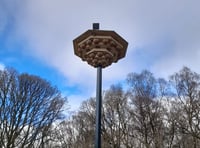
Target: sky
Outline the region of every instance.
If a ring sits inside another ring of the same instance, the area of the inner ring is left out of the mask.
[[[103,90],[107,89],[112,84],[124,83],[128,73],[133,72],[140,72],[145,69],[149,70],[157,77],[167,78],[175,72],[177,72],[185,65],[195,72],[200,73],[200,1],[198,0],[103,0],[0,0],[0,69],[7,67],[12,67],[21,73],[28,73],[37,75],[51,82],[51,84],[58,87],[62,94],[67,96],[71,110],[76,110],[82,101],[95,96],[96,86],[96,69],[84,62],[78,57],[74,55],[73,40],[87,30],[92,28],[92,23],[100,23],[100,29],[105,30],[113,30],[121,36],[129,43],[126,55],[126,57],[108,67],[103,70]]]

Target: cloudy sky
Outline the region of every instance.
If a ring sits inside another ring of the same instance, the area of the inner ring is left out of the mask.
[[[144,69],[150,70],[157,77],[162,77],[166,78],[170,75],[180,70],[183,66],[187,66],[200,74],[200,8],[200,0],[103,0],[9,0],[0,0],[0,70],[7,66],[13,67],[19,71],[37,75],[49,81],[60,89],[63,94],[67,96],[72,109],[77,109],[81,101],[87,99],[91,96],[95,96],[96,82],[96,70],[82,61],[74,55],[72,40],[87,30],[92,28],[92,23],[100,22],[100,29],[105,30],[114,30],[124,38],[129,44],[126,57],[118,62],[103,70],[103,85],[104,89],[108,88],[111,84],[123,83],[128,73],[133,72],[139,72]]]

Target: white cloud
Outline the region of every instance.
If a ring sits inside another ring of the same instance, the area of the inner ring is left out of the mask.
[[[82,101],[89,99],[89,97],[87,96],[82,95],[84,94],[78,94],[80,95],[76,94],[74,95],[72,95],[68,96],[68,100],[70,107],[70,111],[77,111],[81,105]]]
[[[3,9],[4,8],[1,8],[3,6],[0,6],[0,14],[1,14],[0,17],[0,32],[2,32],[3,31],[5,27],[6,19],[6,17],[5,19],[6,15]]]
[[[117,16],[113,15],[116,10],[121,6],[118,5],[113,8],[107,7],[105,0],[97,6],[96,2],[88,0],[87,6],[84,7],[85,3],[81,2],[74,1],[68,2],[62,0],[58,2],[50,1],[50,2],[45,0],[41,1],[36,0],[27,3],[19,13],[16,19],[17,19],[18,32],[20,36],[25,38],[28,42],[32,48],[32,53],[39,58],[50,65],[54,66],[56,68],[65,75],[72,84],[77,84],[83,86],[87,88],[92,86],[94,81],[96,80],[96,71],[92,67],[88,66],[86,62],[82,62],[79,58],[74,55],[73,51],[72,40],[88,29],[92,28],[92,23],[97,21],[102,21],[101,24],[111,26],[107,29],[114,29],[111,21],[113,17],[117,22],[119,21]],[[114,75],[110,76],[110,72],[105,74],[105,82],[108,78],[112,78],[113,81],[125,74],[127,72],[118,67],[114,68],[117,70]],[[129,35],[122,29],[118,24],[117,26],[119,31],[121,31],[125,35]],[[111,12],[108,16],[107,13],[110,8]],[[86,10],[86,7],[92,8]],[[105,12],[104,9],[108,9]],[[122,13],[121,17],[124,15]],[[102,29],[104,29],[102,25]]]
[[[140,70],[145,68],[153,71],[156,75],[165,77],[185,66],[192,67],[195,71],[200,72],[199,64],[200,51],[200,19],[199,15],[200,11],[199,7],[200,1],[194,0],[170,0],[166,1],[154,0],[150,1],[142,0],[128,0],[124,1],[106,0],[99,1],[89,0],[81,1],[75,0],[71,1],[61,0],[56,1],[42,0],[31,0],[27,1],[23,0],[13,11],[10,10],[15,19],[15,29],[17,37],[23,39],[31,48],[25,48],[29,53],[55,68],[66,76],[69,84],[82,86],[82,90],[88,90],[95,88],[96,74],[96,70],[80,60],[73,52],[72,40],[91,27],[93,22],[99,22],[102,29],[114,30],[127,40],[129,44],[128,50],[126,58],[107,68],[103,72],[103,82],[105,86],[112,84],[125,79],[127,73],[134,71]],[[11,5],[9,2],[7,5]]]
[[[0,70],[3,70],[5,67],[1,62],[0,65]]]
[[[81,104],[81,103],[84,99],[88,99],[89,98],[84,98],[83,95],[72,95],[68,97],[68,101],[70,105],[70,110],[73,111],[74,111],[78,110]]]

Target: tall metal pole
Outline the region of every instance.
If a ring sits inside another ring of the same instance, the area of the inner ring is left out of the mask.
[[[95,148],[101,148],[101,114],[102,98],[102,68],[100,64],[97,68],[97,80],[96,95],[96,126],[95,141]],[[99,25],[98,23],[94,23],[93,25],[93,29],[97,29],[97,30],[99,29]]]
[[[101,114],[102,98],[102,67],[100,66],[98,67],[97,68],[97,86],[96,90],[97,88],[96,93],[96,129],[95,144],[95,148],[101,148]]]

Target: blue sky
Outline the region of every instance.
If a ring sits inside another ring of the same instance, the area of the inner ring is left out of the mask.
[[[60,89],[64,95],[67,95],[71,109],[77,109],[81,101],[87,99],[91,96],[95,96],[96,84],[96,70],[75,56],[73,52],[73,45],[72,40],[87,30],[92,28],[92,23],[100,22],[100,29],[107,30],[114,30],[130,43],[129,44],[126,57],[118,62],[103,70],[103,88],[106,89],[112,84],[123,83],[128,73],[133,72],[139,72],[144,69],[147,69],[154,73],[156,77],[162,77],[166,78],[170,75],[179,70],[184,66],[188,66],[193,70],[200,73],[200,8],[200,1],[196,0],[152,0],[150,1],[144,0],[57,0],[0,0],[0,68],[8,66],[13,67],[19,71],[37,75],[49,81]]]

